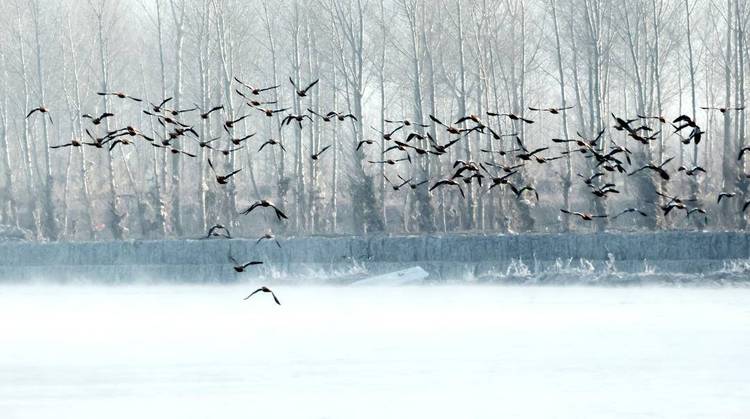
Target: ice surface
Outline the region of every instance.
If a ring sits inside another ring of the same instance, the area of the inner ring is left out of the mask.
[[[282,306],[278,306],[264,293],[242,302],[253,284],[219,286],[2,286],[0,292],[0,417],[6,419],[41,418],[352,418],[706,418],[747,418],[750,407],[750,290],[745,288],[629,288],[470,286],[374,287],[326,287],[276,286]]]

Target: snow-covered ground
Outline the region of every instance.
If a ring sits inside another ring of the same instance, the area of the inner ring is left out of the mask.
[[[267,293],[242,301],[252,286],[15,286],[0,287],[0,418],[372,418],[743,418],[750,417],[750,288],[617,288],[470,286],[432,286],[392,288],[279,286],[276,290],[283,305],[277,307]]]

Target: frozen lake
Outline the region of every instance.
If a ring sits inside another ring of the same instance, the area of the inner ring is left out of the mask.
[[[267,293],[242,302],[251,286],[0,286],[0,418],[15,418],[397,418],[750,418],[750,288],[601,288],[567,287],[434,286],[391,288],[275,286],[283,306],[276,306]]]

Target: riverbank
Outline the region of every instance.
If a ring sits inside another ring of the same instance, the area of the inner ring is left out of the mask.
[[[430,275],[428,279],[440,281],[449,280],[527,282],[531,278],[576,282],[578,277],[589,275],[614,279],[619,275],[687,275],[698,278],[727,274],[740,281],[750,272],[750,234],[739,232],[659,232],[646,233],[474,235],[292,237],[279,240],[281,247],[268,239],[256,244],[256,239],[233,239],[47,243],[11,242],[0,244],[0,279],[7,281],[26,281],[30,280],[127,282],[137,280],[196,282],[220,282],[237,280],[227,256],[231,254],[239,260],[262,260],[265,264],[241,277],[246,278],[347,281],[358,277],[421,265]]]

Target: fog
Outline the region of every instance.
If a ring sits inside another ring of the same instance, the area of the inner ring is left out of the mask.
[[[683,0],[280,0],[3,0],[0,4],[0,418],[266,417],[363,418],[405,417],[740,418],[750,412],[750,287],[750,236],[746,234],[750,179],[744,73],[750,62],[746,31],[750,2]]]
[[[750,410],[750,370],[744,357],[750,350],[750,289],[581,288],[521,287],[276,287],[281,307],[265,294],[242,301],[255,284],[231,286],[7,286],[0,297],[0,367],[0,412],[4,418],[58,418],[207,417],[338,418],[427,417],[436,418],[512,416],[522,418],[638,417],[691,418],[704,417],[741,418]]]
[[[296,1],[168,0],[10,1],[0,4],[0,236],[33,240],[94,240],[192,237],[221,222],[236,235],[255,236],[268,231],[294,235],[479,231],[504,233],[609,230],[732,230],[745,228],[746,178],[744,86],[747,2],[577,0],[568,2],[534,0],[444,1],[440,0]],[[273,201],[289,218],[282,223],[270,214],[239,215],[241,211],[260,198]],[[495,183],[503,168],[515,168],[506,183]],[[602,216],[589,221],[559,210]],[[214,178],[241,170],[221,183]]]

